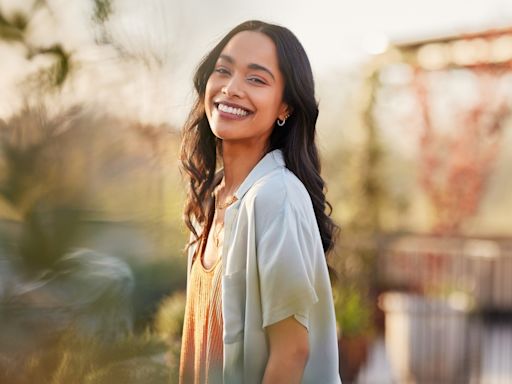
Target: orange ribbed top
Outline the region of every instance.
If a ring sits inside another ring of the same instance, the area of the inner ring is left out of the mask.
[[[206,383],[213,384],[222,383],[223,343],[223,324],[221,304],[221,293],[222,265],[219,257],[215,263],[209,270],[203,266],[201,255],[196,255],[191,268],[189,279],[181,349],[179,380],[180,384],[201,384]]]

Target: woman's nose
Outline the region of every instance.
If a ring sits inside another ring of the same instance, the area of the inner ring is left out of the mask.
[[[240,81],[236,76],[234,76],[229,79],[229,81],[222,87],[221,91],[224,95],[232,97],[242,97],[244,93],[243,88],[243,86]]]

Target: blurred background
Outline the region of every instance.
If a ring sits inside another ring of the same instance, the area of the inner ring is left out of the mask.
[[[340,370],[344,383],[495,383],[512,383],[512,5],[507,0],[358,1],[316,1],[313,5],[290,0],[253,2],[178,0],[0,0],[0,383],[176,383],[186,280],[184,246],[188,237],[180,216],[185,192],[178,165],[179,131],[193,102],[192,77],[196,64],[234,24],[252,18],[286,25],[299,37],[310,57],[316,79],[320,110],[318,138],[333,216],[342,229],[340,240],[329,261],[338,274],[333,280],[340,349]]]

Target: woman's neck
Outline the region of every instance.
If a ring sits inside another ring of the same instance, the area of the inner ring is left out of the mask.
[[[250,172],[265,154],[265,147],[257,150],[243,146],[239,146],[231,145],[227,143],[223,143],[222,153],[224,174],[223,189],[226,195],[231,195],[235,193],[238,188]]]

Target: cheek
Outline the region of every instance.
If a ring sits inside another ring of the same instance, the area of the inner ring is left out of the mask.
[[[265,112],[262,114],[266,120],[272,121],[277,117],[281,103],[281,100],[273,94],[267,94],[260,98],[258,102],[260,106],[260,111]]]

